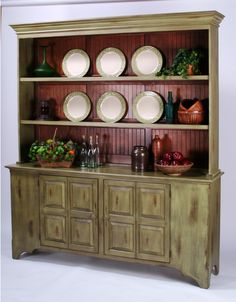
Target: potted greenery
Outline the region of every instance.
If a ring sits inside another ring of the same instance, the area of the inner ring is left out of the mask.
[[[45,141],[35,141],[31,146],[29,152],[29,157],[31,161],[36,161],[43,167],[71,167],[76,155],[76,144],[72,141],[65,142],[61,140],[56,140],[55,137],[56,131],[55,131],[53,139],[48,139]]]
[[[194,49],[180,48],[177,53],[177,54],[174,59],[173,63],[169,68],[167,67],[163,67],[161,71],[157,73],[157,76],[162,76],[164,77],[174,75],[178,75],[184,78],[186,78],[190,75],[195,74],[200,74],[200,68],[199,70],[200,62],[200,61],[203,56],[202,51],[198,49]]]

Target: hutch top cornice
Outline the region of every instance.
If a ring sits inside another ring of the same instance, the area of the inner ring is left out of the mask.
[[[224,17],[223,15],[216,11],[203,11],[199,12],[191,12],[168,14],[155,14],[149,15],[127,16],[106,18],[81,20],[44,23],[24,24],[10,25],[16,32],[19,38],[47,37],[54,36],[82,35],[105,34],[117,33],[140,32],[162,31],[192,29],[209,29],[210,26],[218,26]]]

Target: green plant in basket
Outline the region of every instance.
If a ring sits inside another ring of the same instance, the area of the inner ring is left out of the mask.
[[[61,140],[56,140],[55,137],[55,133],[53,139],[48,139],[44,141],[35,141],[31,146],[28,154],[31,161],[41,161],[50,163],[63,162],[73,162],[74,159],[76,155],[77,145],[77,144],[70,140],[66,142],[65,142]]]
[[[164,78],[168,76],[174,75],[178,75],[184,78],[188,78],[188,75],[196,74],[200,74],[200,62],[203,56],[203,55],[202,51],[198,49],[194,49],[180,48],[177,53],[174,59],[173,64],[169,67],[163,67],[161,71],[157,73],[157,76],[163,76]]]
[[[53,139],[47,139],[49,140],[38,142],[40,141],[35,141],[31,146],[29,152],[29,157],[32,161],[43,160],[51,162],[70,161],[74,159],[76,152],[75,144],[71,141],[71,140],[65,143],[65,142],[59,140],[55,141],[51,140]]]

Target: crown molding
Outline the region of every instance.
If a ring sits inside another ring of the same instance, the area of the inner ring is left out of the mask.
[[[52,5],[61,5],[80,4],[87,4],[106,3],[116,3],[135,2],[141,2],[146,0],[2,0],[2,7],[6,7],[33,6]],[[165,0],[147,0],[150,1],[167,1]]]

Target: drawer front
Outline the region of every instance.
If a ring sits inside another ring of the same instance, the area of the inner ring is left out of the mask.
[[[136,186],[137,206],[136,218],[137,222],[136,228],[137,232],[137,258],[142,259],[158,261],[169,262],[169,244],[170,239],[169,228],[169,185],[155,184],[138,183]]]

